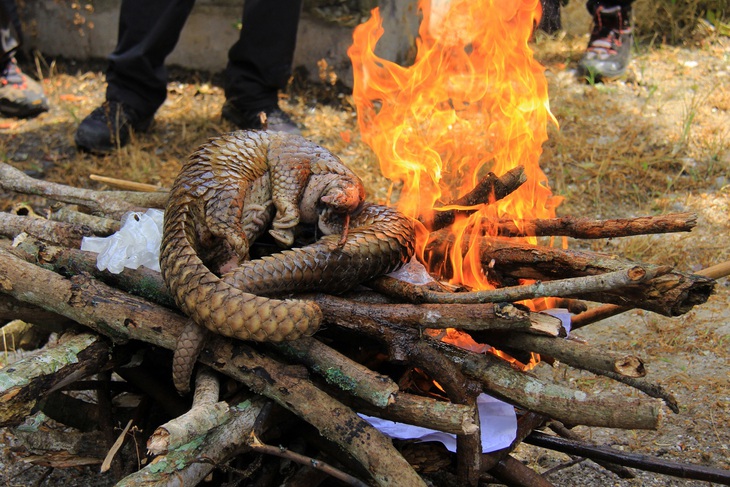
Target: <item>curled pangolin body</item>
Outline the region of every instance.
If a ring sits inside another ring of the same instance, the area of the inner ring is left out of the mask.
[[[344,291],[363,281],[393,270],[409,259],[413,252],[413,225],[405,216],[385,207],[363,204],[364,194],[360,180],[333,155],[321,147],[298,136],[254,131],[242,131],[212,139],[193,154],[174,183],[166,210],[160,261],[162,276],[180,308],[199,325],[219,334],[246,340],[269,341],[290,340],[316,332],[322,318],[321,311],[314,302],[287,299],[281,300],[260,296],[308,290]],[[311,245],[242,264],[236,269],[220,277],[210,270],[211,262],[224,261],[225,257],[236,256],[242,261],[248,258],[249,244],[267,230],[284,245],[292,245],[294,227],[300,223],[318,223],[324,230],[324,214],[331,221],[344,220],[351,213],[350,230],[344,242],[337,236],[326,237]]]

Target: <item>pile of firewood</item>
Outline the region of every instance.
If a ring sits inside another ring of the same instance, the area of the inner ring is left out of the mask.
[[[708,467],[680,464],[592,445],[569,429],[577,425],[630,429],[657,429],[665,407],[678,413],[678,405],[671,393],[649,379],[640,357],[607,351],[569,338],[561,319],[531,311],[516,302],[538,298],[552,298],[571,311],[573,330],[635,307],[675,317],[708,300],[717,278],[730,273],[727,262],[693,275],[600,253],[527,245],[508,238],[519,235],[561,235],[588,239],[691,230],[695,223],[694,215],[682,214],[622,220],[561,219],[495,223],[501,238],[481,238],[483,270],[497,289],[471,292],[438,284],[416,285],[385,275],[344,296],[306,295],[323,310],[325,327],[314,336],[287,343],[253,344],[214,336],[200,356],[193,398],[177,396],[170,381],[170,352],[186,320],[174,305],[158,273],[144,268],[114,274],[96,269],[96,255],[78,250],[83,236],[107,236],[117,230],[124,213],[164,207],[166,192],[94,191],[35,180],[4,164],[0,164],[0,187],[5,191],[40,196],[54,202],[42,218],[26,206],[0,216],[0,320],[32,323],[35,330],[58,334],[54,347],[48,346],[0,370],[0,426],[18,426],[39,410],[89,445],[101,442],[104,452],[57,455],[50,451],[25,460],[57,467],[98,463],[123,485],[194,485],[213,475],[221,479],[249,479],[251,485],[331,485],[331,477],[346,485],[475,485],[490,481],[533,486],[550,485],[548,481],[509,454],[522,442],[593,460],[622,476],[634,475],[627,467],[723,483],[730,482],[730,472]],[[542,360],[557,361],[621,382],[644,393],[637,397],[585,393],[563,384],[540,379],[518,366],[538,353]],[[475,397],[484,392],[514,405],[518,417],[517,436],[509,448],[483,454]],[[390,440],[362,419],[357,412],[456,434],[457,451],[453,454],[432,444]],[[500,177],[490,174],[472,194],[455,203],[468,206],[502,197],[525,181],[519,169]],[[448,329],[456,329],[513,357],[510,361],[494,353],[474,353],[438,339]],[[436,255],[453,246],[445,229],[459,212],[441,212],[438,220],[422,222],[434,233],[426,251]],[[7,344],[13,335],[9,325],[4,329]],[[588,310],[585,301],[601,303]]]

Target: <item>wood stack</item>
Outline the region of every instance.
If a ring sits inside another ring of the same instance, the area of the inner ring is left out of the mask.
[[[384,276],[345,296],[307,295],[322,308],[326,326],[314,337],[278,344],[254,344],[213,337],[201,356],[193,401],[175,395],[169,378],[171,351],[186,320],[176,309],[158,273],[144,268],[113,274],[96,269],[96,255],[78,250],[82,236],[106,236],[117,229],[123,213],[164,207],[165,192],[91,191],[36,180],[0,163],[0,186],[5,190],[56,200],[45,219],[23,212],[1,213],[0,321],[22,320],[61,336],[55,344],[0,370],[0,426],[18,426],[38,409],[88,440],[99,433],[106,446],[102,469],[119,480],[118,485],[195,485],[212,474],[251,479],[257,485],[318,485],[333,476],[346,485],[475,485],[494,479],[512,485],[549,485],[548,481],[509,454],[522,442],[593,459],[622,476],[633,475],[625,466],[674,475],[720,482],[730,482],[728,472],[713,468],[674,463],[598,447],[578,438],[569,428],[578,425],[628,429],[657,429],[665,406],[678,413],[678,405],[669,391],[648,379],[641,357],[611,352],[569,338],[559,318],[529,310],[515,302],[542,297],[555,298],[571,310],[573,329],[635,307],[673,317],[707,301],[717,278],[730,273],[726,263],[693,275],[665,266],[643,264],[610,255],[529,245],[504,238],[483,238],[480,250],[485,272],[498,287],[491,291],[452,290],[438,284],[416,285]],[[599,238],[690,230],[696,224],[693,214],[678,214],[634,219],[595,221],[575,218],[498,223],[499,235],[565,235],[582,238]],[[515,364],[534,354],[622,382],[645,393],[639,397],[584,393],[565,384],[539,379]],[[517,436],[509,448],[482,454],[476,398],[482,391],[512,404],[519,416]],[[357,412],[456,434],[456,454],[429,445],[390,440],[361,418]],[[489,175],[472,194],[455,203],[470,205],[503,197],[524,181],[520,169],[502,176]],[[513,363],[492,353],[477,354],[439,340],[439,329],[456,328],[517,358]],[[454,245],[441,229],[452,223],[456,212],[439,212],[439,220],[422,222],[434,232],[427,252],[439,253]],[[103,461],[98,455],[59,457],[49,452],[33,460],[56,467]],[[604,303],[589,310],[583,300]],[[94,401],[84,400],[80,391],[90,391]],[[523,279],[538,281],[521,286]]]

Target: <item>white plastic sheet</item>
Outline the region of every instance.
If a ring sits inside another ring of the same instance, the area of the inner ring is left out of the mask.
[[[477,404],[480,418],[482,451],[486,453],[509,447],[516,437],[517,427],[517,421],[514,407],[499,400],[485,394],[477,396]],[[451,452],[456,452],[456,439],[455,435],[417,426],[382,419],[361,414],[360,416],[384,434],[392,438],[403,439],[413,439],[421,441],[439,441]]]

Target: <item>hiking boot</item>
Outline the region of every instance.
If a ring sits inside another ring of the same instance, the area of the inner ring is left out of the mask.
[[[275,106],[261,110],[242,110],[238,108],[230,101],[226,101],[222,108],[222,118],[231,122],[241,129],[262,129],[293,134],[300,135],[301,131],[288,114],[283,111],[277,106]]]
[[[35,116],[43,112],[48,111],[49,105],[42,88],[40,84],[23,73],[18,66],[15,59],[11,58],[0,72],[0,113],[6,116],[11,116],[21,118],[26,118]]]
[[[617,6],[605,8],[599,5],[594,13],[593,27],[586,53],[579,63],[579,68],[582,73],[597,80],[621,77],[625,72],[629,63],[633,38],[630,15],[630,11]]]
[[[107,101],[101,106],[97,108],[80,123],[75,134],[75,143],[79,149],[91,152],[102,153],[110,152],[126,145],[129,141],[131,132],[146,132],[153,119],[153,115],[147,116],[142,116],[135,110],[123,103],[114,101]]]

